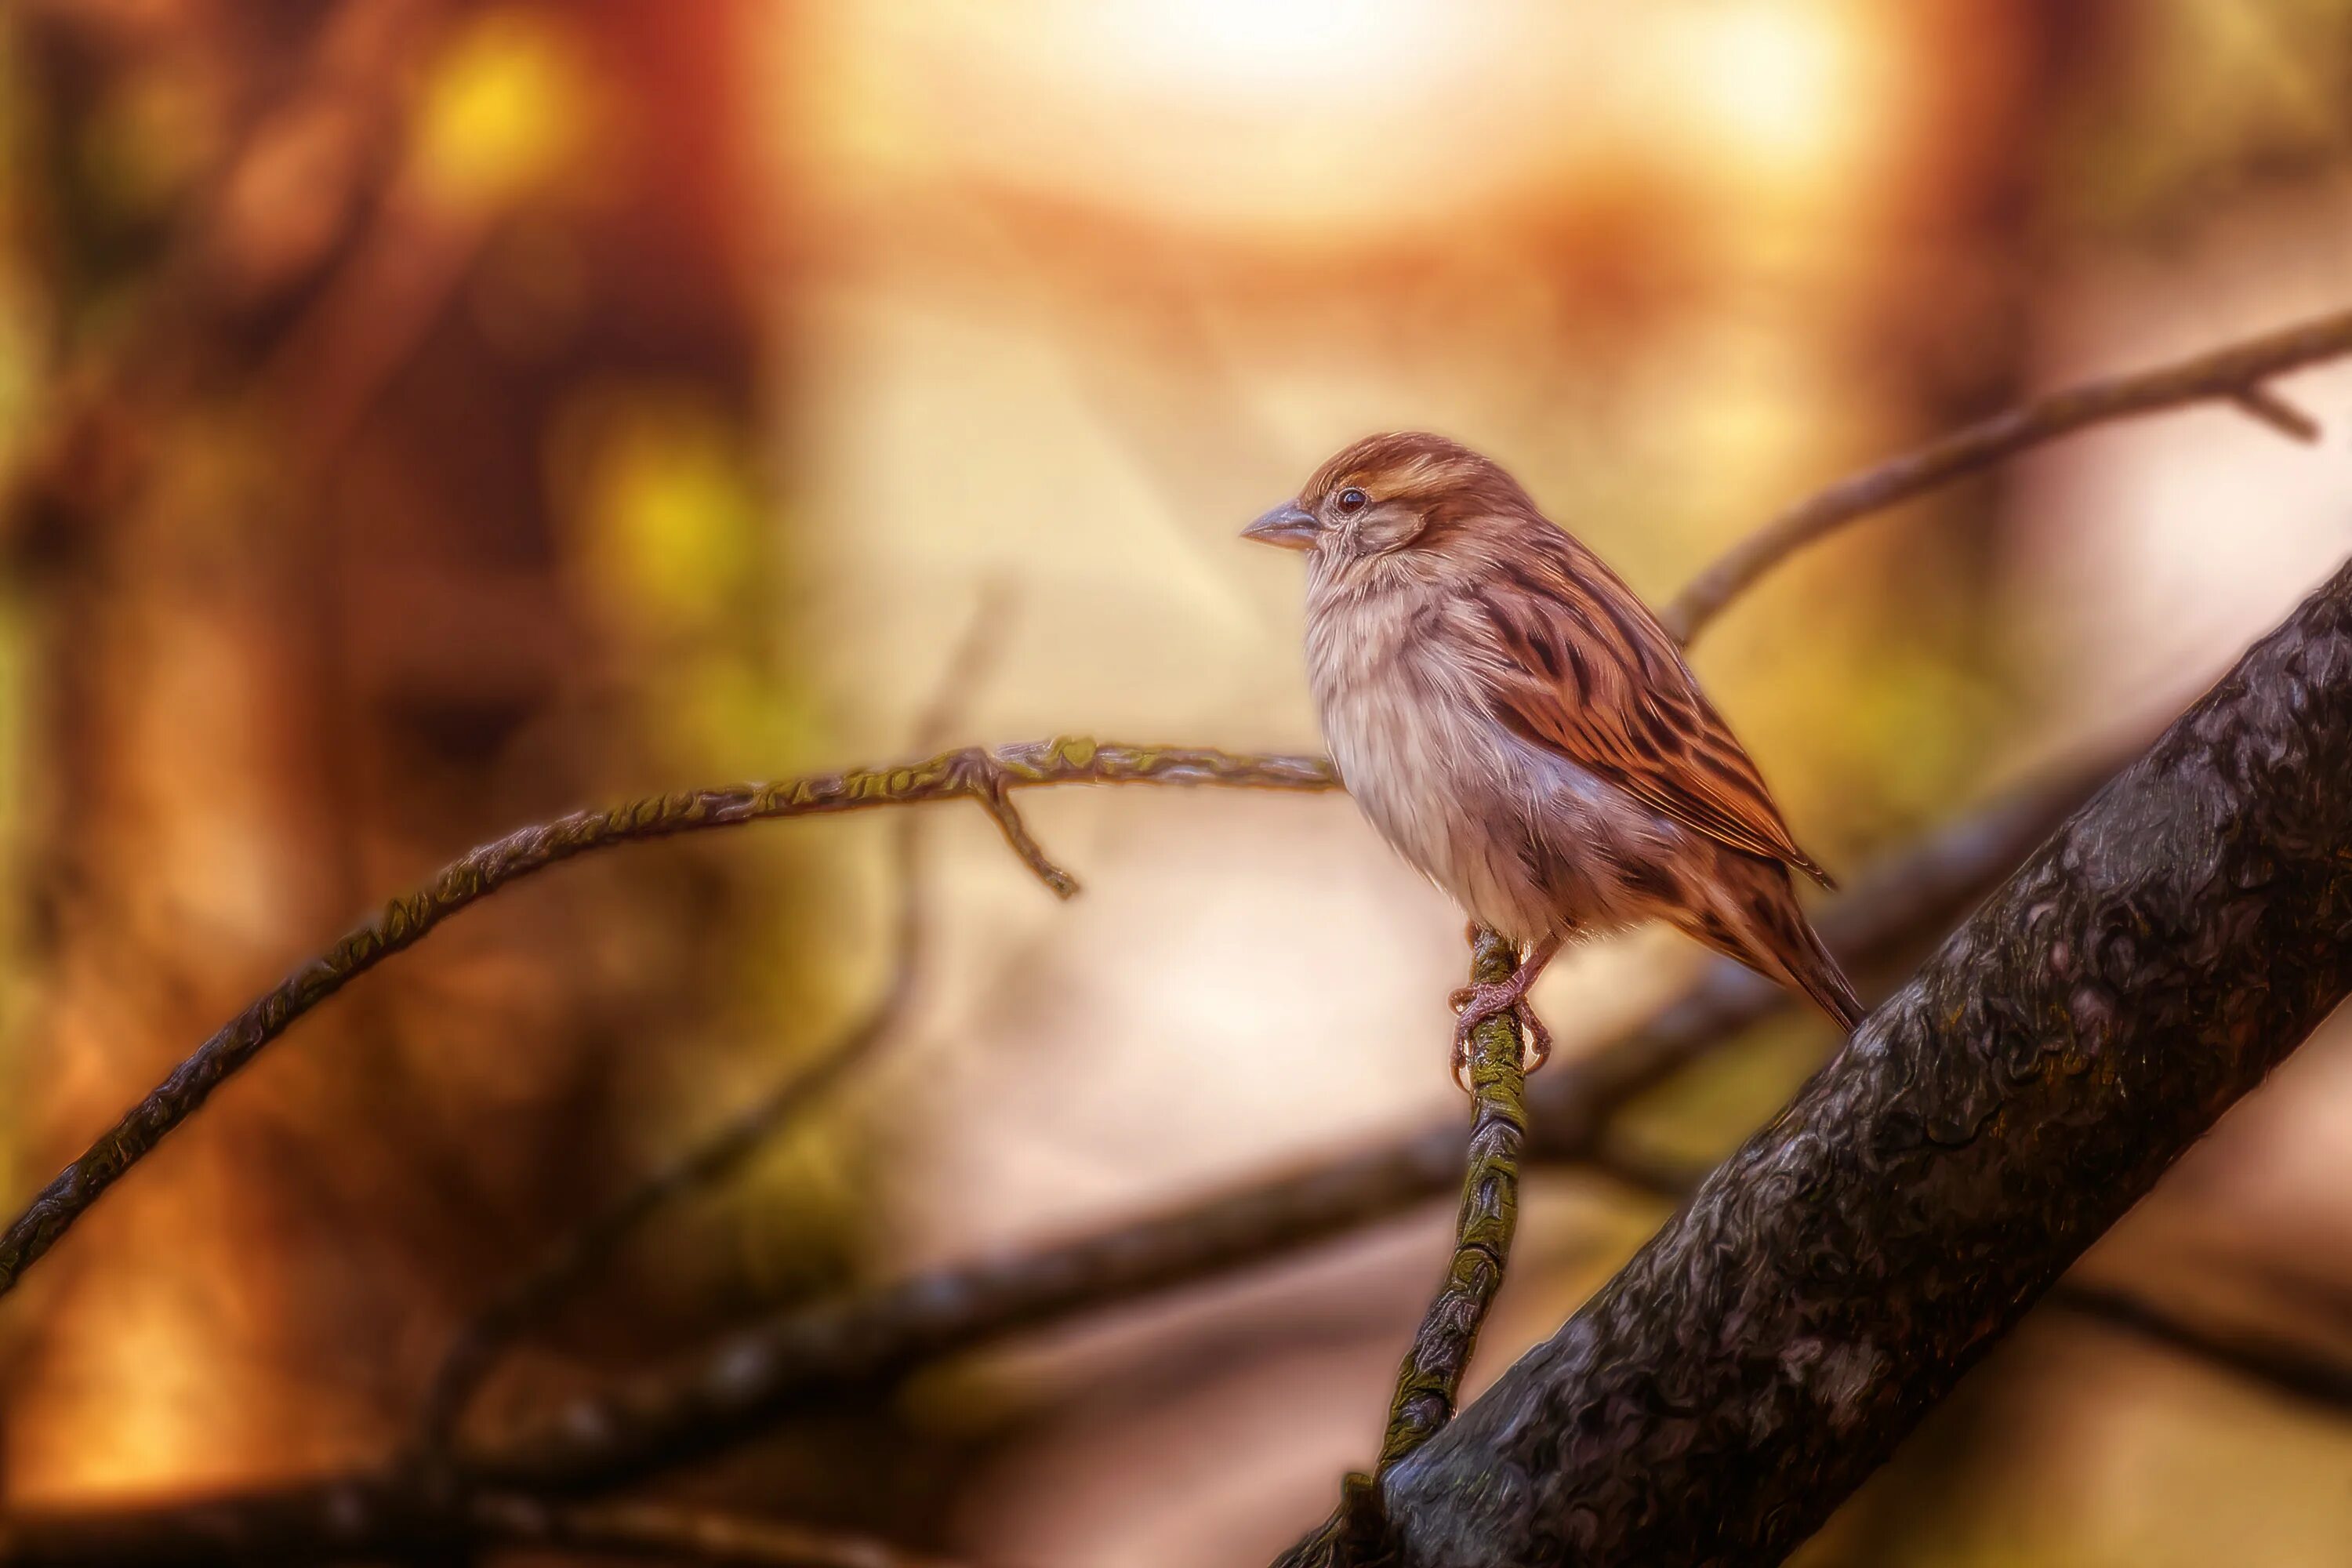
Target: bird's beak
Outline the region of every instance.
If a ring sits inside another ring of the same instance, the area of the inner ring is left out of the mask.
[[[1304,551],[1312,547],[1318,529],[1317,519],[1292,501],[1281,504],[1268,510],[1243,531],[1242,538],[1288,549]]]

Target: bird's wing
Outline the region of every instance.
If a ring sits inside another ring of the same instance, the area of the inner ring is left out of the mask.
[[[1480,647],[1475,666],[1497,716],[1525,739],[1557,752],[1675,820],[1746,852],[1780,860],[1829,887],[1835,884],[1797,844],[1753,763],[1699,689],[1669,635],[1606,565],[1559,530],[1545,526],[1543,544],[1528,558],[1515,557],[1459,605]]]

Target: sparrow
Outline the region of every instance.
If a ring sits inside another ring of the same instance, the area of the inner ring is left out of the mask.
[[[1319,722],[1344,785],[1384,839],[1481,925],[1515,944],[1522,961],[1508,982],[1468,986],[1452,994],[1457,1079],[1477,1023],[1508,1010],[1518,1026],[1530,1068],[1549,1055],[1550,1037],[1528,1003],[1528,988],[1565,943],[1660,919],[1811,1001],[1848,1033],[1864,1016],[1857,996],[1797,902],[1790,870],[1831,888],[1830,876],[1797,845],[1756,767],[1701,689],[1672,637],[1620,577],[1574,537],[1545,517],[1522,486],[1495,461],[1441,436],[1395,432],[1359,440],[1322,464],[1297,495],[1251,522],[1243,537],[1307,554],[1306,657]]]

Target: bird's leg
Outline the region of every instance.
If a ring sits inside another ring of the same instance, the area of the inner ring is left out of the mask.
[[[1454,1068],[1458,1082],[1470,1058],[1470,1035],[1479,1024],[1504,1012],[1511,1013],[1525,1042],[1525,1070],[1531,1071],[1542,1066],[1551,1052],[1550,1036],[1527,999],[1528,990],[1560,948],[1560,939],[1551,936],[1531,945],[1510,979],[1503,983],[1481,984],[1458,988],[1448,999],[1458,1014],[1454,1047]]]

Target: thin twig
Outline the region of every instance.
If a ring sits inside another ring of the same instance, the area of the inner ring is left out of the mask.
[[[793,1523],[650,1504],[558,1505],[509,1494],[466,1492],[423,1484],[413,1471],[404,1475],[331,1478],[198,1501],[28,1512],[0,1522],[0,1562],[11,1568],[124,1568],[125,1564],[218,1565],[327,1562],[471,1563],[493,1552],[564,1552],[575,1557],[657,1561],[700,1568],[945,1568],[940,1560],[862,1536]]]
[[[420,1449],[426,1456],[441,1453],[500,1355],[526,1328],[545,1319],[558,1303],[584,1282],[646,1221],[677,1199],[720,1182],[871,1056],[895,1031],[913,996],[922,951],[922,900],[917,884],[916,819],[908,815],[896,827],[893,854],[899,900],[891,970],[881,991],[844,1034],[812,1060],[798,1065],[706,1138],[650,1173],[545,1251],[530,1269],[510,1282],[467,1321],[452,1342],[423,1401],[418,1433]]]
[[[903,814],[892,838],[892,862],[898,911],[887,948],[895,955],[879,994],[841,1037],[811,1061],[799,1064],[710,1135],[649,1174],[542,1253],[537,1262],[484,1305],[457,1333],[422,1402],[416,1437],[420,1461],[431,1466],[445,1459],[450,1438],[503,1351],[588,1278],[648,1218],[680,1197],[721,1181],[866,1058],[891,1036],[910,1003],[927,944],[916,816]],[[956,722],[995,645],[1009,598],[993,585],[984,592],[971,626],[948,660],[944,676],[917,722],[912,742],[918,751],[939,745]]]
[[[916,763],[648,797],[605,810],[581,812],[518,831],[453,861],[425,889],[397,900],[228,1022],[46,1187],[0,1237],[0,1295],[7,1291],[103,1192],[200,1106],[219,1083],[354,977],[414,944],[450,916],[513,881],[579,855],[616,846],[760,821],[963,798],[977,800],[997,822],[1014,850],[1059,897],[1076,893],[1076,880],[1051,862],[1024,828],[1009,797],[1015,789],[1069,784],[1198,784],[1312,791],[1339,787],[1328,763],[1313,757],[1234,754],[1211,749],[1102,743],[1079,736],[1043,742],[951,750]]]
[[[624,1483],[721,1449],[819,1398],[867,1389],[950,1353],[1294,1252],[1396,1214],[1456,1186],[1462,1176],[1462,1132],[1452,1118],[1412,1133],[1076,1238],[991,1255],[782,1314],[723,1339],[677,1368],[628,1380],[463,1460],[467,1474],[525,1490],[584,1491]],[[1946,827],[1870,875],[1824,912],[1821,929],[1834,951],[1857,967],[1885,961],[1937,930],[2012,866],[2106,773],[2115,754],[2107,753]],[[1787,1006],[1785,992],[1727,959],[1638,1028],[1582,1056],[1558,1059],[1528,1085],[1528,1154],[1556,1162],[1607,1157],[1610,1116],[1729,1037]]]
[[[515,1495],[477,1497],[467,1509],[474,1540],[485,1546],[559,1551],[580,1555],[623,1560],[648,1560],[698,1568],[947,1568],[944,1560],[908,1552],[878,1540],[775,1521],[753,1520],[645,1503],[564,1506]]]
[[[2265,384],[2280,375],[2352,353],[2352,310],[2343,310],[2149,371],[2090,381],[2009,409],[1842,480],[1791,508],[1732,546],[1686,586],[1660,619],[1682,642],[1689,643],[1737,596],[1782,561],[1847,522],[1885,510],[2031,448],[2095,425],[2210,401],[2224,401],[2299,440],[2316,438],[2316,423],[2268,390]]]
[[[2224,1329],[2201,1325],[2121,1287],[2071,1280],[2053,1289],[2042,1304],[2122,1330],[2257,1383],[2295,1400],[2352,1414],[2352,1363],[2323,1355],[2273,1333],[2249,1329]]]
[[[1475,1342],[1505,1275],[1517,1214],[1518,1166],[1528,1122],[1521,1038],[1507,1011],[1484,1021],[1472,1032],[1470,1067],[1474,1110],[1454,1249],[1444,1278],[1401,1366],[1379,1462],[1383,1469],[1417,1447],[1450,1419]],[[1509,942],[1483,929],[1475,941],[1470,979],[1474,985],[1505,984],[1517,969],[1517,955]]]
[[[2287,438],[2305,444],[2317,443],[2324,434],[2322,426],[2312,416],[2266,386],[2256,384],[2242,388],[2231,395],[2231,401],[2245,414],[2271,426]]]

